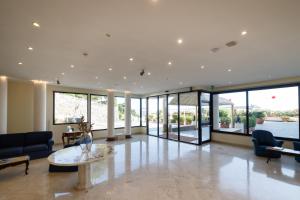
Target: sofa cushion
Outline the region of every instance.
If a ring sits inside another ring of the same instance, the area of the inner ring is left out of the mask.
[[[38,144],[34,145],[26,146],[24,148],[24,152],[25,154],[29,152],[45,151],[48,151],[48,146],[45,144]]]
[[[25,134],[25,142],[24,146],[29,146],[39,144],[48,144],[48,142],[52,137],[52,132],[46,131],[42,132],[30,132]]]
[[[24,133],[9,133],[7,134],[1,134],[0,137],[0,149],[4,148],[15,147],[19,147],[24,145]]]
[[[18,156],[23,155],[23,147],[10,147],[8,148],[1,148],[0,151],[0,158],[7,158],[14,157]]]

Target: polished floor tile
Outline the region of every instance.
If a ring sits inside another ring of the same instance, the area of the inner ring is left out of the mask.
[[[77,173],[48,173],[48,164],[47,159],[33,160],[30,164],[29,175],[24,176],[24,166],[11,167],[0,171],[0,200],[26,199],[31,200],[62,199],[113,199],[132,200],[136,199],[143,200],[170,199],[174,200],[191,199],[222,199],[255,200],[259,199],[266,200],[275,200],[280,199],[295,200],[300,198],[300,165],[292,157],[284,156],[279,160],[272,160],[268,165],[265,158],[255,157],[250,149],[214,143],[210,143],[200,146],[185,144],[149,136],[135,136],[131,139],[113,143],[116,154],[107,160],[95,163],[92,167],[92,175],[94,187],[86,191],[79,191],[74,189],[77,179]],[[96,143],[106,143],[103,139]]]

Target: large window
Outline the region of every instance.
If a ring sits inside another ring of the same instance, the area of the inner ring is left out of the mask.
[[[216,94],[213,96],[214,110],[214,120],[213,124],[214,130],[217,130],[226,132],[243,133],[247,133],[247,129],[246,106],[246,92],[236,92],[234,93],[228,93]]]
[[[115,97],[114,108],[114,119],[115,117],[114,123],[114,127],[117,128],[121,128],[125,126],[125,98],[123,97]]]
[[[142,126],[146,126],[147,111],[146,99],[144,97],[142,100],[142,112],[141,110],[142,114]]]
[[[107,96],[93,95],[91,95],[91,122],[93,125],[93,130],[107,129]]]
[[[87,121],[88,111],[87,107],[88,103],[88,95],[86,94],[69,93],[63,92],[54,92],[54,124],[76,123],[79,123],[82,116],[86,119],[84,120]]]
[[[165,95],[161,95],[163,96],[159,96],[159,136],[165,138],[167,138],[167,96]]]
[[[140,126],[141,121],[140,121],[141,119],[140,113],[141,115],[140,110],[141,102],[140,98],[131,98],[131,126]]]
[[[257,129],[270,131],[274,136],[288,138],[299,138],[299,103],[298,87],[297,86],[293,87],[287,87],[283,88],[269,89],[249,91],[249,129],[250,135],[253,130]]]

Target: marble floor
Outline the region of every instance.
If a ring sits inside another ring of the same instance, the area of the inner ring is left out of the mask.
[[[210,143],[200,146],[176,142],[149,136],[134,136],[131,140],[113,142],[116,154],[106,161],[102,161],[93,165],[93,182],[98,185],[86,191],[79,191],[74,189],[77,179],[77,173],[48,173],[48,164],[47,159],[43,159],[31,161],[28,175],[24,176],[24,166],[11,167],[0,171],[0,200],[13,200],[80,199],[86,200],[91,199],[154,200],[159,199],[166,200],[170,199],[175,200],[190,199],[205,200],[211,199],[226,200],[251,200],[275,200],[280,199],[295,200],[300,198],[300,163],[296,163],[292,157],[284,156],[279,160],[273,160],[266,165],[266,159],[255,157],[251,149],[215,143]],[[104,140],[98,140],[97,143],[104,143]]]

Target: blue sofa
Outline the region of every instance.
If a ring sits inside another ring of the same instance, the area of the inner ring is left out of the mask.
[[[19,156],[25,155],[29,155],[31,160],[32,159],[36,159],[46,157],[51,153],[52,153],[52,147],[54,143],[52,139],[52,132],[46,131],[42,131],[44,132],[37,132],[19,133],[15,133],[1,134],[0,137],[0,159]]]
[[[300,151],[300,142],[294,142],[294,150]],[[300,156],[296,156],[295,159],[297,162],[300,162]]]
[[[271,152],[266,149],[266,147],[270,146],[275,147],[282,147],[283,143],[283,141],[277,140],[274,137],[271,132],[263,130],[254,130],[252,134],[252,139],[254,146],[254,152],[256,156],[260,156],[272,158],[280,158],[282,153],[273,151]]]

